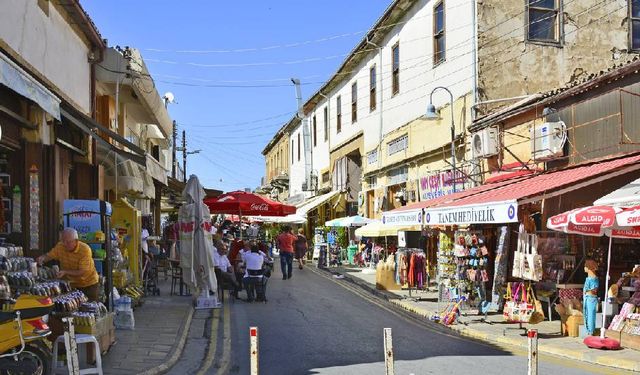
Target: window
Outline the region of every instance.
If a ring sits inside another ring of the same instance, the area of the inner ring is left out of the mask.
[[[561,27],[561,23],[559,19],[560,11],[561,0],[527,0],[527,39],[531,41],[538,41],[556,43],[560,43]]]
[[[440,1],[434,8],[433,21],[434,29],[433,33],[434,37],[434,53],[433,57],[434,65],[439,64],[445,60],[445,51],[446,47],[445,36],[445,14],[444,1]]]
[[[328,141],[329,129],[329,128],[328,107],[326,106],[325,105],[323,113],[324,115],[324,138],[325,142]]]
[[[640,0],[630,0],[630,29],[629,33],[630,35],[631,49],[636,50],[640,50]]]
[[[352,83],[351,92],[351,111],[352,123],[358,122],[357,121],[357,82]]]
[[[328,172],[324,172],[321,177],[322,179],[322,183],[325,184],[329,183],[330,181],[330,173]]]
[[[371,150],[368,154],[367,152],[367,160],[369,165],[376,163],[378,159],[378,150],[376,149],[372,151]]]
[[[300,161],[301,159],[301,137],[300,133],[298,133],[297,138],[298,145],[297,148],[297,160]]]
[[[369,189],[373,189],[377,188],[377,176],[371,176],[367,178],[367,184]]]
[[[396,43],[392,48],[392,94],[394,95],[399,92],[399,43]]]
[[[405,167],[401,167],[394,169],[393,169],[388,172],[388,180],[387,178],[388,185],[394,185],[402,183],[407,181],[408,179],[408,167],[404,166]]]
[[[336,125],[337,129],[337,133],[340,133],[341,131],[341,126],[342,120],[341,122],[342,117],[341,108],[341,96],[338,96],[336,100],[336,102],[337,110],[336,108],[337,114],[337,123]]]
[[[376,67],[375,65],[370,68],[370,111],[374,111],[376,108]]]
[[[291,164],[293,164],[294,160],[294,140],[291,140]]]
[[[316,115],[314,115],[312,120],[313,132],[313,145],[314,147],[317,146],[317,126]]]
[[[388,143],[388,155],[392,155],[402,151],[408,148],[408,135],[404,135],[395,139]]]

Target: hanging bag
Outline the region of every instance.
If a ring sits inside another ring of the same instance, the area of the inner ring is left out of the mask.
[[[524,253],[526,245],[526,234],[524,231],[524,225],[520,224],[518,233],[517,246],[513,259],[512,276],[515,278],[522,278],[523,274],[523,263]]]
[[[528,244],[526,253],[524,255],[524,269],[522,277],[524,279],[534,281],[541,281],[543,274],[542,257],[537,252],[538,242],[538,238],[536,234],[527,234],[527,244]]]
[[[544,310],[542,309],[542,305],[540,301],[536,297],[532,287],[529,284],[529,295],[533,303],[534,310],[532,313],[528,322],[530,324],[537,324],[545,320]]]

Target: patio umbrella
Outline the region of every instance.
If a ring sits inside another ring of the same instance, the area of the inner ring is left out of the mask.
[[[242,191],[232,191],[216,197],[204,199],[204,203],[209,207],[211,213],[216,213],[235,214],[249,216],[286,216],[290,214],[294,214],[296,210],[295,206],[286,205],[282,203],[274,201],[259,195]]]
[[[358,215],[353,216],[340,218],[337,218],[326,222],[324,226],[337,227],[342,227],[363,226],[367,224],[375,221],[376,220],[366,218]]]
[[[216,197],[204,199],[204,202],[208,207],[212,213],[238,214],[240,218],[244,215],[251,216],[285,216],[296,213],[296,207],[277,202],[256,194],[240,191],[232,191]],[[242,240],[242,229],[239,236]]]
[[[607,268],[605,280],[605,297],[604,302],[608,301],[608,290],[609,286],[612,239],[617,238],[640,239],[640,227],[636,226],[640,221],[640,207],[636,206],[627,208],[607,205],[597,205],[572,210],[549,218],[547,222],[547,228],[558,231],[568,233],[599,237],[605,235],[609,237],[608,253],[607,258]],[[607,302],[603,306],[603,318],[600,339],[605,339],[605,325]]]

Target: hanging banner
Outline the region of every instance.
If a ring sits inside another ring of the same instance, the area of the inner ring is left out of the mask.
[[[22,213],[21,200],[22,200],[20,186],[16,185],[13,190],[12,217],[12,227],[13,232],[20,233],[22,232],[22,222],[21,211]]]
[[[382,224],[403,226],[418,225],[422,224],[422,210],[415,210],[413,211],[406,211],[394,212],[392,211],[383,213],[382,220]]]
[[[509,201],[493,202],[484,204],[470,205],[427,209],[425,213],[425,225],[448,225],[487,224],[514,223],[518,221],[517,213],[518,205],[516,200]]]
[[[424,201],[433,199],[453,193],[453,189],[454,175],[452,170],[446,170],[429,174],[419,179],[420,195],[420,200]],[[463,167],[455,173],[455,188],[456,192],[462,191],[470,187],[472,182],[467,176],[468,176],[470,172],[469,167]]]
[[[39,183],[38,168],[33,164],[29,171],[29,182],[30,180],[29,195],[29,216],[30,220],[29,231],[30,244],[29,249],[34,250],[39,249],[39,236],[40,230],[39,225],[40,203],[40,196]]]

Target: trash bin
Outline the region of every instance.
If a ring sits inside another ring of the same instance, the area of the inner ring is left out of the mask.
[[[348,253],[347,253],[349,265],[354,263],[354,257],[356,253],[358,248],[357,245],[351,245],[347,248]]]

